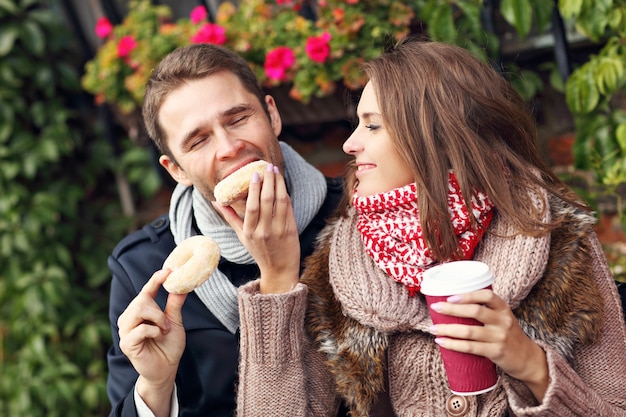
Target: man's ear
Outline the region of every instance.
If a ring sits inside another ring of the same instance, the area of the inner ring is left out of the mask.
[[[188,178],[186,174],[182,168],[174,161],[170,157],[166,155],[161,155],[159,159],[159,163],[164,167],[175,181],[185,186],[189,186],[193,184]]]
[[[269,95],[266,95],[265,98],[270,118],[270,122],[273,130],[276,136],[278,137],[282,130],[282,122],[277,106],[273,97]]]

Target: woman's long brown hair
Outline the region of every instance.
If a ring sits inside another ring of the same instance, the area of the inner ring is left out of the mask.
[[[417,187],[420,218],[426,240],[437,260],[455,259],[459,253],[458,240],[451,223],[447,202],[449,169],[454,171],[470,213],[471,197],[475,190],[486,192],[500,214],[512,222],[522,234],[536,235],[548,232],[554,225],[541,222],[546,205],[537,206],[537,200],[530,199],[532,194],[542,188],[577,206],[583,207],[575,196],[550,169],[537,148],[537,135],[535,121],[522,98],[503,77],[486,63],[461,47],[409,37],[399,42],[393,49],[366,63],[363,68],[374,87],[385,126],[399,153],[413,171]],[[349,194],[355,181],[353,169],[348,168],[346,179]]]

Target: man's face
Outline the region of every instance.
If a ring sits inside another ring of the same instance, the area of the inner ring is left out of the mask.
[[[208,201],[214,200],[213,191],[216,184],[228,175],[253,160],[264,159],[279,167],[282,171],[284,167],[282,153],[277,139],[282,127],[280,118],[274,101],[270,96],[266,96],[270,119],[264,111],[256,96],[245,90],[238,78],[230,72],[222,71],[201,79],[186,82],[168,95],[162,104],[159,112],[160,122],[163,127],[166,141],[175,161],[164,155],[159,160],[176,181],[184,185],[194,185]],[[242,215],[245,202],[240,202],[239,207],[233,205],[236,211]]]

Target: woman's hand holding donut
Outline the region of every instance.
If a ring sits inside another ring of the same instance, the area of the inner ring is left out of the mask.
[[[545,351],[525,334],[507,303],[492,291],[487,289],[451,297],[445,302],[438,303],[431,306],[443,314],[460,317],[473,318],[481,322],[485,326],[476,326],[456,324],[440,324],[432,328],[432,333],[436,335],[436,342],[444,348],[456,351],[470,353],[486,357],[492,361],[508,375],[525,383],[538,401],[542,401],[549,384],[549,377],[547,359]]]
[[[162,416],[168,416],[170,411],[170,400],[180,359],[184,350],[186,337],[182,321],[182,306],[186,298],[186,294],[169,294],[164,312],[155,301],[156,294],[169,274],[169,270],[160,270],[155,273],[118,319],[118,326],[120,341],[120,348],[130,361],[140,376],[136,386],[140,396],[157,417]]]
[[[275,166],[269,164],[262,179],[255,173],[250,184],[247,197],[245,214],[243,220],[230,208],[214,204],[215,208],[221,212],[223,216],[235,231],[241,241],[256,261],[261,271],[261,278],[260,291],[264,293],[281,293],[289,291],[298,283],[300,263],[300,247],[299,238],[291,201],[287,191],[284,179]]]

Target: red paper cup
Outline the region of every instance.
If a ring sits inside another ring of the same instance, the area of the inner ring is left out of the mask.
[[[485,288],[491,288],[493,281],[493,274],[488,265],[477,261],[456,261],[437,265],[425,271],[421,285],[421,292],[425,295],[429,308],[433,324],[442,324],[457,323],[469,325],[483,325],[476,320],[445,315],[438,313],[430,308],[430,305],[436,302],[445,301],[449,296],[461,294]],[[488,359],[481,356],[449,350],[440,346],[440,351],[447,375],[450,388],[453,393],[459,395],[475,395],[490,391],[497,385],[497,375],[495,365]]]

